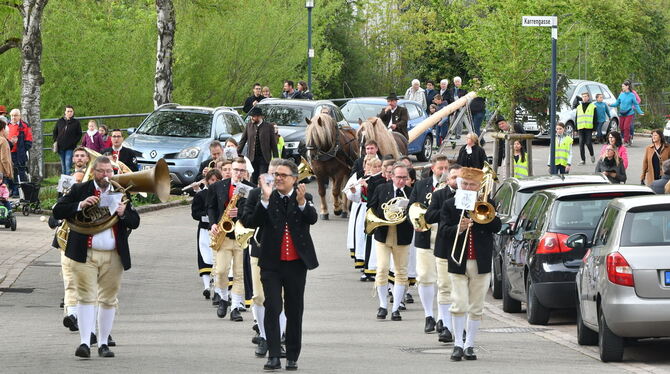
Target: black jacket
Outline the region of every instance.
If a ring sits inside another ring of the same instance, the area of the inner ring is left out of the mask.
[[[118,160],[122,162],[127,166],[133,171],[138,171],[137,156],[141,155],[140,153],[124,146],[119,150]],[[111,157],[112,156],[113,148],[110,147],[102,150],[101,152],[103,155]]]
[[[395,197],[395,189],[392,182],[387,182],[387,183],[380,185],[374,189],[374,193],[370,197],[367,205],[368,209],[372,209],[376,216],[384,220],[384,215],[381,206],[390,200]],[[411,245],[414,229],[407,217],[405,220],[396,226],[397,230],[397,245]],[[374,235],[375,240],[383,243],[386,242],[388,231],[388,226],[381,226],[375,230]],[[405,186],[403,190],[408,199],[411,194],[411,187]]]
[[[429,204],[426,195],[433,192],[433,177],[430,176],[415,183],[410,194],[410,205],[416,202],[423,204],[427,208]],[[431,230],[423,232],[414,232],[414,243],[417,248],[427,249],[431,248]]]
[[[95,186],[93,180],[73,185],[69,193],[60,198],[53,208],[53,214],[55,219],[66,219],[75,217],[79,203],[89,197],[94,195]],[[131,230],[138,228],[140,221],[139,215],[128,202],[123,218],[118,220],[116,236],[116,248],[120,256],[125,271],[131,268],[131,262],[129,250],[128,239]],[[66,256],[75,261],[85,263],[87,258],[88,235],[84,235],[71,230],[70,231],[65,251]]]
[[[445,91],[446,97],[443,94],[443,100],[446,100],[448,104],[450,104],[456,101],[454,98],[454,93],[457,91],[458,98],[460,98],[466,95],[467,91],[463,89],[459,88],[458,89],[454,86],[452,87],[447,89],[446,93]]]
[[[256,153],[256,136],[257,130],[259,134],[260,152],[267,163],[269,163],[273,157],[278,157],[277,138],[274,132],[274,128],[272,124],[268,122],[262,121],[260,125],[257,126],[250,122],[246,126],[239,143],[238,148],[238,153],[242,155],[245,145],[247,146],[247,153],[246,155],[250,161],[254,161]]]
[[[198,226],[199,230],[201,228],[208,230],[210,229],[210,222],[202,222],[201,220],[203,216],[207,216],[207,200],[209,189],[202,189],[193,197],[191,209],[191,214],[193,219],[199,222]]]
[[[389,110],[382,109],[378,116],[387,127],[392,119],[392,123],[396,125],[395,132],[402,134],[405,138],[409,139],[408,134],[408,120],[409,118],[407,109],[398,105],[393,113]]]
[[[454,196],[455,190],[453,190],[448,186],[433,192],[430,205],[429,205],[425,215],[425,219],[427,223],[431,224],[438,223],[438,233],[440,229],[440,217],[442,206],[445,204],[443,203]],[[434,248],[440,247],[440,241],[441,239],[439,235],[436,235],[435,243]]]
[[[460,149],[456,163],[464,167],[469,167],[481,169],[483,168],[484,164],[487,160],[486,154],[483,148],[476,144],[472,148],[472,153],[468,154],[466,150],[467,146],[464,146]]]
[[[243,112],[248,113],[254,106],[253,102],[256,101],[257,103],[266,98],[262,95],[256,96],[252,95],[246,99],[244,104],[243,107]]]
[[[262,204],[260,198],[256,205],[248,227],[263,227],[263,231],[259,235],[261,245],[258,264],[261,269],[274,270],[279,268],[280,262],[280,252],[285,226],[288,225],[294,245],[299,256],[309,271],[319,266],[310,232],[310,226],[317,222],[317,214],[310,194],[306,194],[306,207],[302,210],[298,207],[295,189],[290,198],[287,209],[285,209],[278,191],[274,190],[270,196],[267,210]]]
[[[209,192],[207,196],[207,214],[210,224],[210,226],[218,223],[229,201],[229,190],[231,186],[231,179],[229,178],[214,183],[208,186]],[[239,208],[244,206],[244,202],[245,198],[239,198],[235,207],[238,207],[238,216],[239,218]],[[256,187],[246,180],[242,180],[241,183],[252,187]],[[226,237],[234,239],[234,232],[229,232]],[[232,218],[235,223],[238,218]]]
[[[198,173],[194,179],[194,181],[198,181],[202,180],[205,176],[203,173],[204,168],[208,167],[211,162],[213,160],[211,157],[207,159],[200,164]]]
[[[451,198],[443,204],[440,217],[440,226],[438,229],[438,238],[440,238],[440,244],[436,246],[434,253],[436,257],[448,259],[448,273],[465,274],[467,260],[465,253],[459,266],[451,257],[452,250],[456,236],[461,214],[461,210],[455,208],[455,199]],[[496,216],[489,224],[482,224],[474,223],[470,230],[473,231],[476,259],[478,266],[478,273],[483,274],[491,272],[491,268],[493,248],[493,234],[501,230],[501,220]],[[459,258],[463,247],[463,242],[466,238],[465,231],[458,236],[454,256],[457,260]],[[467,247],[463,250],[467,251]]]
[[[245,227],[250,228],[254,227],[253,224],[253,216],[256,206],[260,200],[261,192],[261,188],[257,187],[250,191],[242,206],[238,205],[238,215],[239,219]],[[260,248],[253,238],[250,242],[250,255],[257,258],[260,256]],[[258,227],[254,237],[261,238],[263,227]]]
[[[57,142],[59,151],[70,150],[74,150],[82,137],[82,131],[80,121],[73,117],[69,120],[67,120],[62,116],[57,122],[53,132],[53,139]]]

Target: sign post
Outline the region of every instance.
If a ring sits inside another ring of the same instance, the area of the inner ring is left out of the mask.
[[[557,43],[558,33],[557,16],[522,16],[522,26],[529,27],[551,27],[552,49],[552,65],[551,78],[550,109],[550,174],[556,174],[555,155],[556,116],[556,104],[557,96],[556,92],[557,88],[557,75],[556,71],[557,59]]]

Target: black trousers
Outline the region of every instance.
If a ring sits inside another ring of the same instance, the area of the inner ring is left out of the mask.
[[[250,301],[253,296],[253,286],[251,269],[250,258],[250,254],[249,247],[245,247],[243,251],[243,264],[244,282],[245,292],[244,296],[245,304],[246,306],[246,301]]]
[[[594,152],[592,144],[592,135],[593,129],[579,129],[579,144],[581,160],[585,162],[585,151],[584,146],[587,145],[590,155],[590,156],[594,156]]]
[[[279,318],[283,303],[287,320],[286,333],[286,352],[287,360],[297,361],[301,350],[302,326],[302,319],[304,307],[304,296],[307,268],[302,260],[294,261],[281,261],[279,268],[272,270],[261,268],[261,281],[263,285],[265,296],[265,316],[264,320],[269,352],[269,357],[280,357],[281,345]]]
[[[269,164],[262,155],[255,155],[254,160],[251,162],[254,170],[251,177],[251,181],[254,185],[258,185],[258,179],[260,175],[268,172]]]

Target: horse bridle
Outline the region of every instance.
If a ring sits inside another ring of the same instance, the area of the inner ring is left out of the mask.
[[[327,151],[323,151],[319,148],[308,144],[307,143],[305,147],[307,151],[315,151],[316,154],[312,157],[310,154],[310,159],[318,161],[327,161],[333,158],[347,167],[351,166],[355,160],[350,156],[349,152],[343,152],[346,157],[351,164],[345,163],[336,157],[338,152],[341,148],[339,143],[341,126],[338,124],[335,130],[335,139],[334,146]],[[343,147],[348,145],[356,139],[356,137],[352,137],[352,139],[346,142]]]

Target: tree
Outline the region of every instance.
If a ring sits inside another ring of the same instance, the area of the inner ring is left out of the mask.
[[[157,46],[156,63],[155,84],[153,100],[155,108],[165,103],[172,102],[172,91],[173,87],[172,74],[173,51],[175,30],[176,26],[175,12],[172,0],[156,0],[158,37]]]

